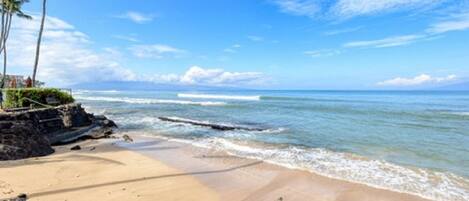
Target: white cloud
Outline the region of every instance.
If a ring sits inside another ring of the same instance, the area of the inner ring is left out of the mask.
[[[469,29],[469,12],[466,13],[454,16],[450,19],[449,20],[436,23],[430,26],[426,31],[430,33],[437,34],[443,33],[451,31],[460,31],[464,30]]]
[[[113,81],[117,80],[126,81],[141,81],[160,82],[178,84],[196,84],[203,85],[232,86],[254,85],[262,82],[266,77],[260,72],[231,72],[220,69],[207,69],[196,66],[191,67],[182,75],[173,74],[155,75],[138,75],[131,70],[120,65],[119,60],[123,55],[118,49],[107,47],[99,51],[92,48],[92,43],[87,35],[77,30],[71,25],[58,18],[47,16],[46,21],[37,78],[51,86],[65,86],[83,82]],[[15,19],[8,44],[9,67],[7,73],[14,74],[31,75],[36,47],[37,33],[40,24],[38,16],[34,16],[34,20]],[[141,45],[132,47],[136,55],[142,57],[160,58],[168,54],[177,54],[185,51],[166,45]],[[231,48],[238,48],[241,46],[236,44]]]
[[[141,24],[147,23],[153,21],[154,17],[153,15],[150,15],[137,12],[133,11],[130,11],[126,13],[121,15],[116,16],[117,18],[126,19],[130,20],[136,23]]]
[[[306,16],[311,18],[328,16],[329,17],[343,19],[359,16],[370,15],[403,10],[428,9],[439,5],[448,0],[334,0],[327,1],[323,0],[273,0],[274,3],[279,6],[281,12],[299,16]]]
[[[278,1],[274,1],[280,8],[282,12],[290,14],[300,16],[304,16],[313,17],[321,10],[321,6],[322,5],[318,4],[318,1],[312,0],[276,0]]]
[[[138,76],[138,80],[147,81],[158,83],[162,83],[184,85],[196,85],[219,86],[256,86],[265,84],[265,81],[267,81],[267,77],[263,73],[257,72],[230,72],[223,69],[217,68],[205,68],[198,66],[192,66],[186,71],[182,74],[159,74]]]
[[[226,48],[222,51],[229,53],[236,53],[237,51],[231,48]]]
[[[351,27],[353,28],[348,28],[333,30],[327,31],[322,34],[328,36],[343,34],[345,33],[349,33],[357,31],[361,29],[363,27]]]
[[[95,51],[90,47],[91,43],[87,35],[77,30],[71,25],[64,21],[58,18],[47,16],[41,49],[41,53],[38,70],[38,79],[54,85],[64,85],[73,84],[79,82],[113,80],[130,80],[135,79],[135,74],[129,70],[121,67],[110,48],[103,51]],[[9,66],[8,71],[11,73],[19,73],[31,75],[34,62],[37,36],[40,23],[40,16],[34,16],[33,20],[27,20],[15,18],[8,43],[8,56]]]
[[[258,72],[229,72],[222,69],[205,69],[198,66],[194,66],[188,69],[180,78],[179,81],[184,84],[214,85],[245,85],[254,84],[259,82],[265,78],[263,74]]]
[[[420,35],[415,34],[411,35],[406,35],[390,37],[382,39],[375,40],[355,41],[346,43],[342,46],[350,48],[352,47],[377,48],[391,47],[407,45],[421,40],[425,40],[428,39],[426,35]]]
[[[140,42],[140,40],[133,36],[123,35],[114,35],[111,37],[118,39],[127,41],[132,42]]]
[[[324,57],[337,55],[341,53],[341,51],[340,50],[328,49],[324,49],[320,50],[317,50],[305,51],[304,54],[314,58],[317,57]]]
[[[423,41],[427,41],[437,39],[443,37],[445,32],[469,30],[469,13],[466,9],[465,11],[458,14],[455,14],[449,17],[445,20],[431,25],[423,32],[419,34],[415,34],[396,36],[389,37],[381,39],[375,40],[354,41],[343,44],[344,47],[350,47],[380,48],[400,46],[406,45],[417,42]]]
[[[235,49],[241,48],[241,45],[237,44],[235,44],[230,47],[224,49],[223,51],[229,53],[235,53],[238,51]]]
[[[399,77],[388,80],[383,81],[376,84],[379,86],[394,86],[398,87],[411,86],[417,86],[427,84],[431,84],[448,82],[456,80],[457,76],[455,75],[449,75],[445,77],[433,77],[427,74],[422,74],[412,78],[405,78]]]
[[[135,56],[141,58],[151,58],[160,59],[166,56],[177,56],[185,52],[185,51],[168,45],[158,44],[154,44],[152,45],[135,45],[130,47],[129,49],[133,54]]]
[[[246,37],[248,38],[248,39],[252,41],[259,42],[264,41],[264,38],[259,36],[251,35]]]
[[[438,5],[447,0],[371,0],[340,0],[330,9],[334,14],[343,18],[348,18],[357,16],[362,15],[369,15],[400,10],[406,10]]]

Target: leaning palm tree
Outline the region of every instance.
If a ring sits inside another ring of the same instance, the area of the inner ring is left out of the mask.
[[[42,36],[46,14],[46,0],[43,0],[43,6],[41,24],[38,39],[37,43],[35,59],[33,74],[32,81],[32,87],[35,87],[36,80],[37,66],[38,68],[40,49]]]
[[[10,32],[12,20],[15,15],[21,18],[32,19],[32,17],[24,13],[21,9],[23,4],[29,2],[29,0],[1,0],[0,10],[1,12],[1,22],[0,45],[0,56],[3,52],[4,59],[3,66],[3,73],[2,80],[0,86],[4,87],[4,84],[6,77],[7,60],[6,49],[7,40]]]
[[[1,15],[2,13],[1,20],[1,33],[0,38],[1,36],[0,45],[0,55],[3,50],[4,45],[5,45],[8,38],[11,26],[11,23],[14,16],[15,15],[21,18],[30,19],[32,19],[31,16],[25,14],[21,9],[23,4],[29,2],[29,0],[0,0],[1,4],[0,7]]]

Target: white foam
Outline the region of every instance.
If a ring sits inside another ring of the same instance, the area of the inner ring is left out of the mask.
[[[186,98],[205,99],[217,99],[236,100],[243,100],[256,101],[260,100],[260,96],[243,96],[229,95],[225,95],[207,94],[187,94],[181,93],[177,95],[181,98]]]
[[[214,124],[223,126],[240,127],[249,129],[250,127],[245,125],[233,124],[234,123],[217,122],[215,123],[210,121],[198,120],[191,119],[172,116],[170,117],[166,117],[166,118],[180,121],[189,122],[197,124]],[[279,128],[275,128],[259,130],[240,131],[238,130],[234,131],[236,136],[237,135],[248,134],[248,133],[253,134],[271,134],[284,132],[288,129],[281,127]],[[183,124],[185,123],[169,122],[167,123],[176,124]],[[193,125],[187,125],[193,127],[195,126]],[[229,130],[228,132],[225,133],[229,133]]]
[[[142,98],[114,97],[94,97],[76,96],[76,99],[87,100],[97,101],[118,102],[122,102],[136,104],[176,104],[191,105],[212,106],[217,106],[226,105],[226,103],[224,102],[213,102],[207,101],[203,102],[191,101],[178,100],[162,99],[146,99]]]
[[[413,168],[400,166],[379,160],[372,160],[352,154],[335,152],[319,148],[306,148],[290,147],[288,148],[260,147],[244,144],[240,144],[226,139],[218,138],[211,138],[197,141],[189,140],[180,140],[172,139],[171,141],[187,143],[200,147],[207,148],[212,148],[225,151],[230,154],[243,157],[261,160],[289,168],[310,171],[314,173],[333,178],[364,184],[378,188],[417,195],[429,199],[441,201],[464,201],[469,200],[469,181],[459,176],[449,173],[436,172],[419,168]]]
[[[171,117],[166,117],[166,118],[178,121],[191,122],[189,123],[200,124],[214,124],[224,126],[240,126],[242,125],[238,125],[227,123],[221,123],[217,122],[217,123],[209,121],[203,120],[197,120],[186,118],[179,117],[175,116],[169,116]],[[182,123],[174,122],[169,122],[172,123],[180,124]],[[192,126],[194,125],[189,125]]]
[[[280,128],[276,128],[268,129],[262,131],[258,131],[258,132],[263,133],[267,133],[272,134],[277,133],[281,133],[287,130],[287,128],[281,127]]]
[[[114,90],[84,90],[78,89],[80,90],[75,90],[74,89],[73,94],[80,94],[78,95],[89,93],[101,93],[114,94],[119,93],[122,91]]]
[[[448,112],[448,114],[458,115],[463,116],[469,116],[469,112]]]

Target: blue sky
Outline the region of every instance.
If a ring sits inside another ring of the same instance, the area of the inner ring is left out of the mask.
[[[469,77],[469,1],[429,0],[384,0],[378,1],[356,0],[336,0],[332,1],[310,0],[209,0],[193,1],[171,0],[99,0],[49,0],[43,54],[40,61],[39,78],[50,85],[63,86],[80,82],[91,82],[111,80],[140,81],[192,85],[207,85],[281,89],[363,89],[414,88],[448,84],[465,80]],[[35,18],[31,21],[15,19],[9,46],[9,73],[30,75],[41,4],[36,0],[24,6],[24,10]]]

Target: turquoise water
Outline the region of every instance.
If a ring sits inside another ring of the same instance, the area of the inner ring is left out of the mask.
[[[107,115],[118,123],[121,132],[137,132],[149,135],[161,136],[190,143],[195,145],[225,150],[229,153],[240,156],[260,159],[288,167],[306,170],[327,176],[366,184],[377,187],[415,194],[437,200],[469,200],[469,92],[393,91],[196,91],[169,91],[137,92],[115,91],[79,91],[74,95],[89,111]],[[262,131],[219,131],[204,127],[161,121],[157,118],[162,116],[214,123],[266,129]]]

